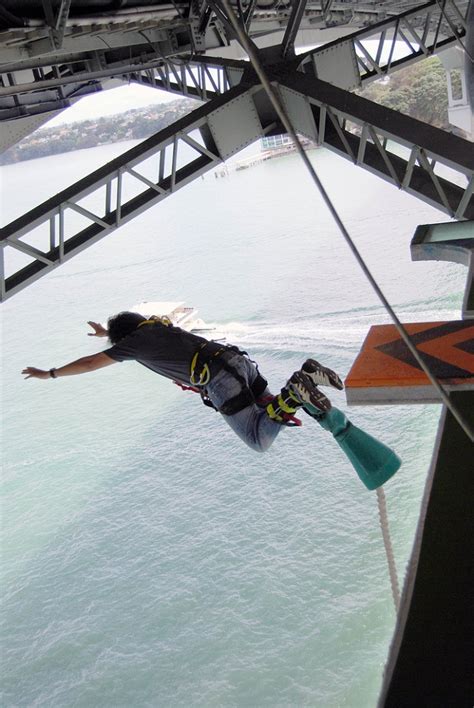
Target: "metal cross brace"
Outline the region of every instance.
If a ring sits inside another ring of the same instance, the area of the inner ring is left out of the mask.
[[[199,108],[170,127],[163,130],[12,222],[0,230],[1,258],[0,262],[1,300],[6,299],[152,206],[158,203],[261,136],[275,129],[276,123],[261,124],[252,96],[259,88],[252,86],[238,86]]]
[[[454,0],[445,0],[443,4],[433,0],[423,5],[369,26],[352,34],[324,45],[308,52],[299,61],[299,70],[348,89],[354,89],[370,81],[389,74],[414,62],[432,55],[439,51],[455,44],[465,36],[467,24],[467,9],[463,13]],[[446,18],[451,16],[451,20],[447,23]],[[403,46],[403,52],[400,52],[399,46]]]

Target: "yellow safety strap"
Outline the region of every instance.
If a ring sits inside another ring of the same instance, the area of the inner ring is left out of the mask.
[[[190,381],[192,385],[199,386],[204,386],[208,384],[211,378],[211,372],[208,363],[204,363],[198,377],[196,371],[198,365],[199,355],[201,354],[201,350],[207,346],[208,342],[206,341],[201,345],[192,358],[190,369]],[[211,359],[215,359],[226,350],[226,347],[222,347],[215,352],[211,357]]]
[[[191,362],[190,381],[192,385],[199,386],[204,386],[209,382],[211,377],[210,370],[208,364],[204,364],[198,378],[196,376],[196,367],[198,360],[200,349],[194,355]]]
[[[152,317],[142,322],[137,326],[140,327],[143,325],[160,323],[165,326],[172,326],[172,321],[166,316],[152,316]]]
[[[279,395],[277,400],[279,408],[280,408],[286,413],[292,414],[296,412],[296,408],[294,406],[288,405],[281,395]]]
[[[279,422],[283,422],[284,420],[283,416],[279,414],[282,410],[285,413],[292,415],[296,412],[296,407],[288,404],[286,399],[285,400],[280,393],[277,398],[277,405],[275,410],[273,402],[268,404],[266,408],[266,411],[270,418]],[[299,404],[299,401],[292,395],[291,391],[288,391],[289,397]]]
[[[282,416],[278,415],[273,406],[271,403],[267,405],[266,410],[266,411],[270,418],[277,421],[278,422],[282,422],[283,420]]]

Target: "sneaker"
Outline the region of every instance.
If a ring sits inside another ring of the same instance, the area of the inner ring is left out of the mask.
[[[287,383],[287,388],[295,399],[302,405],[308,404],[323,412],[329,411],[332,406],[328,398],[319,390],[310,377],[301,371],[296,371]]]
[[[308,359],[303,365],[301,371],[310,378],[315,385],[331,386],[341,391],[344,387],[343,383],[339,376],[332,370],[321,365],[320,363],[313,359]]]

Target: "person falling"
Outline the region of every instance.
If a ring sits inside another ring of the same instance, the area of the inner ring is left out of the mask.
[[[122,361],[134,360],[158,374],[172,380],[183,388],[199,392],[204,403],[218,411],[237,435],[253,450],[263,452],[269,448],[283,427],[302,424],[294,417],[299,408],[313,417],[321,416],[331,409],[331,403],[318,386],[330,386],[342,391],[343,383],[336,373],[311,358],[307,359],[299,370],[294,372],[277,395],[271,395],[267,381],[261,374],[256,363],[237,347],[206,339],[175,326],[166,318],[153,317],[149,318],[134,312],[121,312],[109,318],[106,329],[98,322],[88,321],[93,331],[88,336],[108,337],[112,346],[101,352],[78,359],[58,368],[44,369],[27,366],[22,372],[26,379],[54,379],[91,372]]]

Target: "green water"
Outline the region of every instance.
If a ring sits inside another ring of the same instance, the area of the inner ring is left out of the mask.
[[[179,706],[365,708],[375,705],[395,619],[375,497],[365,489],[332,438],[308,418],[302,429],[285,431],[263,457],[246,449],[214,412],[138,365],[124,363],[87,376],[51,381],[23,380],[19,372],[26,365],[48,368],[100,349],[100,342],[86,338],[86,320],[99,320],[144,300],[181,300],[198,308],[205,321],[216,323],[228,339],[251,353],[275,389],[311,354],[346,375],[371,324],[388,321],[294,154],[217,180],[212,175],[197,181],[8,301],[3,308],[3,631],[2,665],[4,706],[159,707]],[[311,156],[364,257],[403,321],[459,318],[466,273],[464,267],[443,263],[411,263],[408,246],[417,224],[443,221],[441,214],[320,149]],[[437,406],[347,408],[343,392],[332,399],[354,422],[396,449],[404,466],[385,487],[399,578],[403,579],[440,412]],[[3,167],[5,222],[125,148],[121,145]]]

